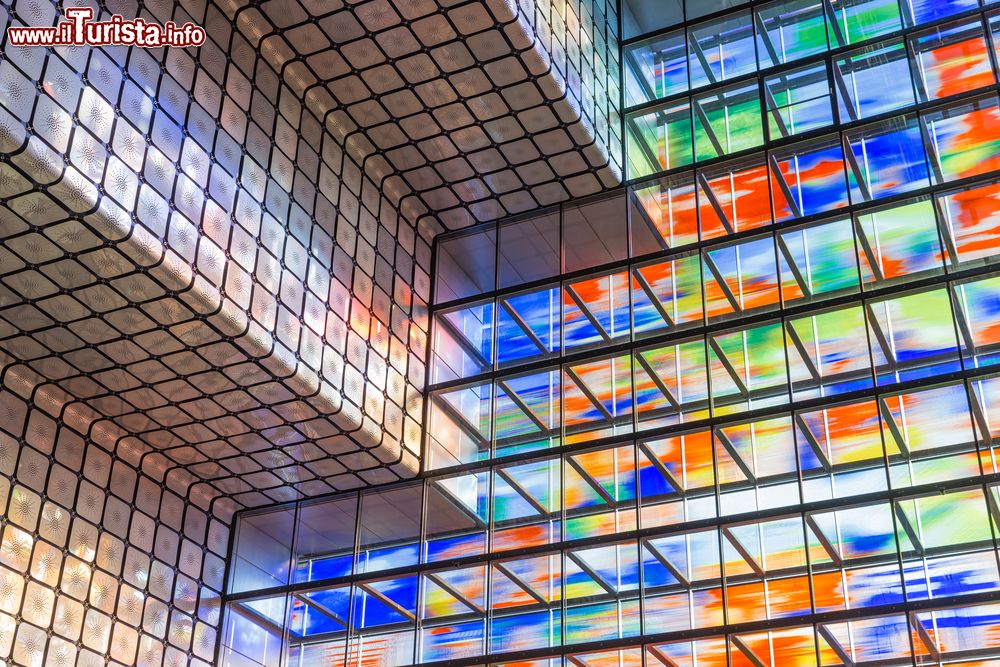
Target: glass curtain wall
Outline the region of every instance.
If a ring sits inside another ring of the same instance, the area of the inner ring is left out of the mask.
[[[241,515],[234,538],[221,654],[224,664],[245,667],[389,667],[423,664],[457,667],[788,667],[1000,666],[1000,100],[997,86],[1000,4],[968,0],[783,0],[776,2],[625,0],[623,35],[628,185],[612,193],[441,237],[436,241],[423,474],[416,481]]]

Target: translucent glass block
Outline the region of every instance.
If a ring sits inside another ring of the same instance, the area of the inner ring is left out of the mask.
[[[698,96],[693,99],[695,160],[701,161],[760,146],[764,142],[759,91],[757,83],[738,85]]]

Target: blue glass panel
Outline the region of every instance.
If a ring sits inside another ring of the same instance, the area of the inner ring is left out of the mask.
[[[688,34],[689,68],[692,88],[713,84],[749,73],[756,70],[756,59],[755,38],[750,11],[746,11],[712,20],[689,29]]]
[[[352,554],[343,554],[343,555],[312,559],[301,563],[299,567],[302,572],[302,578],[296,577],[296,581],[312,581],[349,575],[351,571],[351,566],[353,559]]]
[[[842,146],[838,138],[818,140],[780,150],[771,154],[772,197],[775,220],[780,221],[835,210],[847,206],[849,202]]]
[[[688,87],[687,56],[685,33],[681,30],[625,47],[624,56],[624,71],[626,83],[626,106],[633,106],[686,91]]]
[[[428,539],[425,544],[426,562],[434,562],[472,554],[481,553],[483,549],[484,537],[481,533],[447,538]]]
[[[415,616],[418,582],[418,577],[414,575],[395,579],[373,582],[355,588],[353,605],[352,626],[359,630],[412,621]]]
[[[907,192],[930,185],[929,176],[921,133],[916,117],[905,117],[861,129],[847,134],[850,150],[848,156],[848,170],[852,201],[856,203]]]
[[[911,80],[911,71],[906,48],[902,40],[880,43],[851,53],[834,62],[834,73],[841,123],[874,116],[914,104],[916,100]]]
[[[978,4],[978,0],[905,0],[907,21],[914,25],[931,22],[946,18],[957,13],[976,8]]]
[[[551,355],[560,349],[560,299],[558,286],[501,298],[497,307],[497,359],[499,367],[504,367]]]
[[[368,572],[399,567],[404,565],[418,562],[419,549],[416,543],[399,546],[363,550],[358,555],[357,572]]]

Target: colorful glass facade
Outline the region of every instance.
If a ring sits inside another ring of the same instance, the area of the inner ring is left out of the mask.
[[[1000,6],[975,0],[790,0],[756,3],[634,1],[622,7],[627,188],[437,239],[422,476],[420,480],[242,515],[235,534],[220,659],[224,665],[392,667],[415,664],[606,667],[1000,666],[1000,101],[997,84]]]

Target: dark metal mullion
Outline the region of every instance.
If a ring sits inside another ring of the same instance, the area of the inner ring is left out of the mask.
[[[990,487],[984,489],[989,513],[997,527],[1000,528],[1000,505]]]
[[[781,60],[765,24],[758,11],[753,11],[753,20],[757,33],[764,45],[765,49],[775,66],[782,64]]]
[[[844,77],[838,61],[833,59],[832,66],[832,70],[835,84],[839,93],[843,99],[843,106],[847,111],[849,118],[849,122],[856,122],[861,119],[857,111],[854,106],[854,100],[850,90]],[[838,105],[838,111],[842,105]],[[840,119],[842,123],[845,121]]]
[[[298,593],[293,595],[294,598],[299,600],[306,605],[341,625],[346,629],[349,627],[349,622],[341,617],[327,606],[309,597],[304,593]]]
[[[979,20],[982,31],[982,36],[987,44],[987,54],[992,67],[993,77],[993,85],[997,84],[997,76],[1000,71],[1000,53],[998,53],[997,44],[995,39],[986,39],[993,31],[989,20],[984,13],[980,13],[977,17]],[[997,17],[995,14],[990,18]]]
[[[736,313],[740,313],[744,311],[742,306],[715,262],[711,255],[711,251],[707,251],[701,254],[703,259],[708,267],[718,285],[719,285],[730,305]]]
[[[835,568],[839,570],[843,567],[844,561],[840,554],[834,545],[816,522],[815,517],[811,514],[805,514],[805,522],[829,556]]]
[[[723,526],[722,533],[741,557],[750,567],[759,579],[764,580],[766,576],[763,568],[749,551],[732,532],[731,526]]]
[[[636,360],[667,400],[678,412],[681,411],[681,405],[678,399],[674,396],[669,387],[665,384],[656,371],[646,359],[640,351],[635,354]]]
[[[608,421],[613,420],[613,416],[607,408],[597,397],[592,391],[583,381],[572,367],[565,367],[564,371],[583,394],[604,417]]]
[[[805,420],[800,413],[795,413],[795,421],[811,449],[819,461],[822,468],[828,474],[833,473],[833,466],[826,451],[825,452],[821,444],[811,430]]]
[[[789,268],[794,278],[805,298],[811,298],[813,295],[812,291],[796,261],[782,234],[776,232],[775,237],[779,250],[784,257]]]
[[[941,659],[941,654],[938,647],[914,612],[910,612],[907,616],[910,625],[917,634],[933,660],[938,663]]]
[[[484,529],[488,528],[488,523],[480,517],[476,513],[472,511],[462,502],[448,489],[442,485],[429,486],[432,488],[448,498],[459,511],[467,516],[474,524],[477,528]]]
[[[460,332],[454,324],[447,318],[446,314],[443,313],[435,318],[435,323],[445,327],[463,350],[478,363],[480,367],[486,368],[490,368],[492,365],[472,343],[465,335]]]
[[[886,425],[898,447],[902,458],[908,460],[910,457],[910,450],[903,434],[900,430],[891,411],[886,401],[887,397],[882,397],[878,399],[879,411],[883,421]]]
[[[925,555],[923,546],[916,530],[908,518],[899,501],[893,503],[893,507],[896,518],[903,530],[907,535],[911,543],[916,554],[921,557]],[[914,499],[908,499],[902,502],[916,501]],[[900,553],[902,554],[903,550],[900,545]]]
[[[826,20],[826,24],[832,28],[839,48],[842,48],[848,45],[847,39],[843,32],[843,30],[838,21],[838,18],[830,0],[821,0]]]
[[[806,348],[799,334],[795,329],[791,320],[786,320],[784,329],[791,340],[803,363],[814,380],[821,384],[823,379],[819,369]],[[819,357],[819,352],[817,349],[817,354]]]
[[[546,507],[516,480],[511,475],[507,468],[496,468],[496,474],[501,478],[526,502],[542,517],[546,517],[551,514],[550,510]]]
[[[359,635],[350,636],[344,629],[325,632],[291,638],[285,643],[285,648],[300,647],[306,645],[310,645],[323,644],[332,642],[345,643],[351,638],[358,637]],[[378,630],[381,631],[412,627],[409,622],[403,621],[379,626]]]
[[[714,433],[723,447],[750,483],[756,485],[757,483],[757,477],[740,455],[731,439],[725,434],[722,428],[715,428]]]
[[[917,94],[917,100],[930,100],[927,88],[927,83],[925,79],[925,71],[922,65],[918,60],[916,50],[913,46],[913,39],[907,39],[906,42],[907,47],[906,51],[908,60],[908,67],[911,73],[911,79],[913,79]],[[945,43],[938,48],[945,48],[954,44]],[[913,76],[913,69],[917,70],[916,76]],[[959,40],[958,43],[965,40]]]
[[[745,398],[749,397],[750,391],[728,357],[724,352],[714,336],[708,336],[708,341],[719,360],[733,381],[741,395]]]
[[[305,561],[322,559],[334,557],[350,557],[354,555],[353,547],[347,547],[330,551],[322,551],[312,552],[296,555],[297,561],[301,563]]]
[[[578,553],[572,550],[566,550],[565,555],[589,577],[610,595],[616,597],[618,596],[618,592],[614,586],[610,584],[583,559],[582,559]]]
[[[508,301],[506,296],[498,298],[499,304],[508,314],[542,354],[547,354],[549,350],[523,318]]]
[[[762,83],[765,97],[765,103],[780,132],[782,137],[786,137],[791,136],[791,133],[782,117],[778,104],[766,80]]]
[[[855,667],[855,662],[847,651],[827,627],[823,624],[817,624],[817,633],[826,641],[828,645],[842,662],[844,663],[845,667]],[[824,0],[824,3],[828,1]]]
[[[680,667],[677,662],[664,653],[660,648],[655,645],[647,645],[646,650],[651,654],[665,667]]]
[[[447,593],[462,603],[477,614],[485,616],[486,611],[483,607],[470,600],[459,591],[444,580],[436,573],[427,573],[425,576]]]
[[[938,201],[935,201],[936,221],[941,239],[948,252],[949,260],[952,266],[958,266],[961,262],[954,235],[950,224],[944,213],[938,205]]]
[[[642,541],[642,544],[661,565],[686,589],[691,589],[692,584],[688,577],[663,554],[655,545],[652,541],[647,539]]]
[[[416,621],[416,614],[410,611],[371,585],[378,582],[359,582],[355,586],[378,600],[385,605],[397,613],[414,622]]]
[[[723,148],[712,126],[709,118],[701,103],[701,98],[692,98],[692,107],[699,120],[705,129],[706,134],[718,156],[726,155],[726,151]],[[717,96],[724,109],[726,104],[723,94],[724,91],[719,91]]]
[[[628,197],[631,201],[632,207],[627,207],[629,211],[637,211],[650,232],[654,237],[661,251],[670,251],[670,244],[663,237],[659,230],[648,214],[645,208],[639,203],[636,189],[632,189],[628,191]],[[634,248],[630,248],[630,258],[635,257]],[[630,234],[630,242],[634,235]],[[629,216],[631,221],[633,216]]]
[[[927,151],[926,159],[929,163],[935,179],[935,184],[943,184],[945,181],[942,170],[939,153],[928,128],[925,121],[927,120],[925,116],[921,115],[917,120],[922,138]]]
[[[884,272],[882,270],[880,262],[873,249],[861,222],[857,216],[852,216],[853,220],[853,225],[856,236],[877,282],[881,282],[885,280]]]
[[[647,161],[654,172],[660,171],[664,165],[662,165],[657,157],[651,150],[643,138],[642,140],[636,141],[643,156]],[[629,129],[638,137],[642,137],[644,133],[640,129],[635,121],[635,114],[625,114],[625,122],[629,125]]]
[[[540,431],[544,433],[553,429],[544,424],[541,420],[527,404],[508,385],[506,379],[498,379],[496,382],[497,387],[503,390],[516,407],[522,411],[536,427]]]
[[[290,643],[292,632],[292,611],[294,605],[290,596],[285,596],[283,618],[284,628],[280,635],[280,639],[282,647],[282,654],[280,658],[280,665],[287,663],[288,655],[286,648]],[[302,503],[298,502],[294,505],[293,518],[293,525],[297,527],[292,534],[289,546],[290,564],[294,565],[297,561],[297,553],[299,549],[300,532],[297,528],[302,515]],[[288,578],[289,583],[293,583],[294,577],[290,574]]]
[[[960,665],[959,660],[968,660],[992,658],[996,657],[996,649],[992,647],[977,648],[964,650],[954,650],[946,651],[947,660],[949,665]]]
[[[230,610],[242,616],[251,622],[265,629],[280,638],[284,636],[285,628],[259,612],[248,606],[242,603],[236,603],[229,606]]]
[[[577,293],[572,284],[565,284],[564,288],[571,298],[605,343],[612,343],[612,338],[597,319],[588,306]],[[610,282],[612,275],[605,276]],[[609,283],[609,290],[614,289]]]
[[[584,481],[594,492],[598,494],[605,503],[611,506],[617,505],[617,501],[607,491],[572,455],[565,459],[566,463],[576,471]]]
[[[792,210],[793,217],[798,218],[803,214],[799,203],[795,197],[781,169],[776,156],[774,153],[770,153],[768,157],[774,179],[777,181],[779,188]]]
[[[955,298],[954,309],[956,325],[961,336],[964,340],[969,353],[974,358],[977,354],[976,345],[972,330],[964,306],[958,298],[956,293]],[[954,291],[953,289],[948,291]]]
[[[658,99],[656,93],[650,86],[641,72],[641,67],[635,57],[633,50],[624,51],[624,56],[623,60],[627,63],[629,68],[635,73],[635,79],[639,84],[648,100]],[[625,88],[623,80],[623,87]]]
[[[988,448],[992,448],[994,444],[992,435],[984,412],[978,396],[971,384],[963,384],[968,398],[973,419],[981,432],[980,436],[983,442]],[[1000,520],[998,520],[998,526],[1000,526]]]
[[[731,635],[730,640],[749,661],[756,667],[768,667],[738,635]]]
[[[543,597],[533,588],[516,575],[506,566],[504,562],[493,562],[493,567],[498,570],[506,577],[517,587],[534,599],[538,603],[543,606],[548,607],[551,603]]]
[[[709,85],[714,85],[719,83],[703,50],[697,40],[690,31],[686,31],[686,40],[694,52],[709,81]],[[689,87],[690,85],[690,72],[689,74]]]
[[[849,167],[855,176],[855,180],[861,192],[862,198],[867,202],[872,201],[873,197],[864,173],[855,154],[847,133],[846,132],[841,134],[843,152]]]
[[[468,435],[472,436],[476,440],[483,445],[489,445],[489,439],[484,437],[474,425],[469,422],[466,416],[455,408],[442,396],[437,402],[437,405],[443,410],[455,421],[457,426]]]
[[[706,176],[704,171],[698,171],[696,178],[711,206],[728,234],[732,234],[736,231],[719,201]]]
[[[655,454],[649,447],[648,443],[644,442],[640,442],[638,446],[640,450],[649,460],[654,467],[675,491],[679,495],[684,497],[687,493],[680,482],[676,477],[669,469]]]
[[[864,304],[870,328],[883,352],[887,364],[891,370],[896,370],[898,363],[891,345],[876,316],[871,301]]]
[[[635,267],[632,272],[634,278],[659,315],[669,327],[675,326],[675,323],[670,315],[646,278],[641,272],[641,267]]]
[[[862,49],[854,50],[850,57],[842,59],[845,65],[844,73],[852,74],[888,64],[904,61],[909,62],[909,54],[905,48],[901,51],[887,54],[885,48],[889,42],[896,40],[886,40],[882,43],[873,45],[869,48],[880,47],[873,50]],[[903,40],[899,39],[898,44],[903,46]]]

